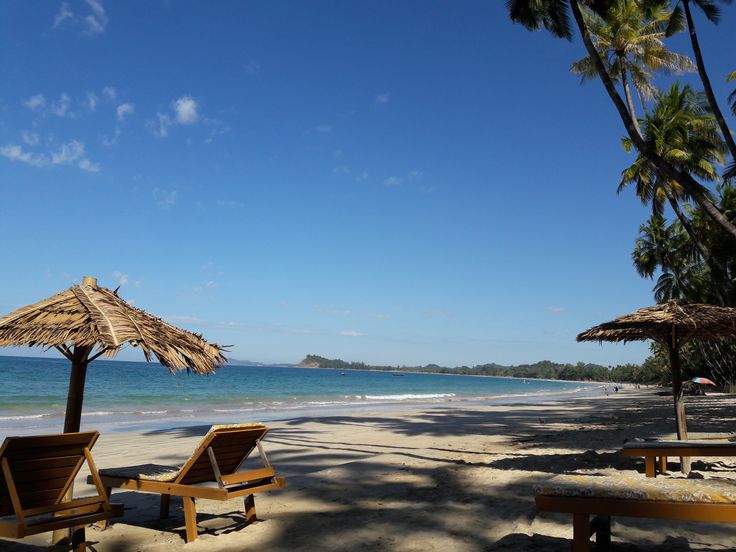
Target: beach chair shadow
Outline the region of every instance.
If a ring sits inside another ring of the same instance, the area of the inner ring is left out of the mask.
[[[7,437],[0,448],[0,467],[2,471],[0,487],[0,536],[18,539],[61,529],[73,529],[69,545],[76,550],[85,550],[86,537],[84,528],[86,524],[122,516],[122,506],[110,504],[90,452],[99,436],[97,431],[52,435],[17,437]],[[86,461],[90,473],[89,480],[97,489],[97,494],[91,497],[73,499],[70,492],[75,478]],[[13,547],[20,550],[17,542]]]
[[[263,449],[261,441],[269,429],[261,424],[242,424],[238,425],[218,425],[212,426],[190,458],[181,466],[171,466],[151,464],[105,469],[99,472],[107,494],[114,488],[161,495],[159,516],[162,520],[169,516],[170,496],[178,496],[182,498],[185,522],[185,541],[190,542],[197,538],[196,498],[224,501],[239,497],[244,497],[244,515],[240,514],[242,526],[257,522],[254,494],[280,488],[285,485],[285,478],[277,477]],[[256,448],[263,468],[238,471]]]

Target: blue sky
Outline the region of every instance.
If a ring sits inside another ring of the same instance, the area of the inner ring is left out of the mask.
[[[646,211],[631,194],[615,195],[619,173],[631,159],[620,147],[621,126],[598,81],[581,86],[568,65],[583,55],[581,45],[526,31],[508,21],[503,2],[184,2],[71,0],[35,2],[7,1],[0,4],[0,234],[3,238],[0,313],[31,303],[92,275],[136,305],[230,348],[233,357],[264,362],[296,362],[309,353],[373,363],[468,365],[487,362],[586,361],[608,364],[643,361],[648,349],[643,343],[623,346],[574,343],[575,334],[594,324],[652,303],[652,282],[638,278],[629,255]],[[728,8],[719,28],[699,20],[710,73],[724,102],[728,90],[721,78],[734,69],[715,49],[730,50],[735,11]]]

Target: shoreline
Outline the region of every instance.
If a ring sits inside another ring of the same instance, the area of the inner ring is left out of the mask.
[[[489,396],[462,397],[450,396],[435,399],[375,400],[359,400],[336,402],[297,403],[292,406],[280,404],[257,407],[245,407],[237,408],[235,404],[217,404],[208,409],[181,409],[170,412],[165,408],[153,408],[149,405],[138,407],[134,405],[124,411],[82,412],[81,431],[95,429],[102,432],[121,433],[144,430],[163,430],[175,425],[183,427],[206,424],[234,423],[239,419],[264,422],[282,421],[298,417],[324,418],[337,415],[357,415],[365,412],[416,411],[428,408],[446,408],[507,406],[552,403],[569,400],[606,397],[600,386],[591,385],[587,387],[561,391],[552,390],[523,393],[513,393]],[[38,433],[53,433],[59,431],[63,423],[63,411],[51,415],[33,414],[10,415],[3,419],[5,413],[0,411],[0,437],[12,435],[26,435]]]

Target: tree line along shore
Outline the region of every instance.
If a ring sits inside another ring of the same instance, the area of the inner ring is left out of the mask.
[[[361,362],[349,362],[339,359],[328,359],[311,353],[295,366],[305,368],[321,368],[343,370],[365,370],[436,373],[443,374],[493,376],[574,381],[622,382],[652,384],[665,383],[668,370],[652,356],[640,364],[627,364],[608,367],[596,364],[579,362],[575,364],[554,362],[546,360],[530,364],[524,364],[513,366],[506,366],[494,363],[471,366],[447,367],[431,364],[420,366],[404,366],[372,365]]]

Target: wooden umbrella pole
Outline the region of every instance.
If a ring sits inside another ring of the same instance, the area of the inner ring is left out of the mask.
[[[72,353],[71,371],[64,425],[64,433],[79,432],[81,423],[81,415],[84,397],[84,391],[87,367],[89,361],[88,357],[92,350],[90,346],[75,346]],[[79,528],[54,529],[52,536],[52,544],[66,544],[71,542],[73,532]],[[64,501],[70,501],[73,497],[73,483],[67,491],[64,497]]]
[[[84,397],[84,391],[87,367],[89,361],[88,356],[93,348],[86,346],[74,346],[67,402],[64,426],[64,433],[79,432],[81,421],[81,416]]]
[[[678,440],[687,440],[688,438],[685,407],[682,384],[682,379],[679,352],[675,344],[669,344],[668,346],[672,377],[672,387],[677,434]],[[686,474],[690,472],[690,457],[681,457],[681,471]]]

